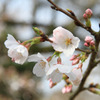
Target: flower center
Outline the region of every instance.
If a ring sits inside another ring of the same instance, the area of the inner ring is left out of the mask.
[[[73,39],[67,38],[65,42],[67,47],[69,45],[73,42],[70,41]]]
[[[55,72],[59,73],[59,70],[57,69],[56,68]]]
[[[43,61],[40,62],[40,66],[43,70],[45,67],[46,63]]]

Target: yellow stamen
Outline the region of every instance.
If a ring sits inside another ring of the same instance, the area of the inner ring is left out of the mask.
[[[71,40],[73,39],[67,38],[65,42],[66,42],[66,46],[70,45],[72,43]]]

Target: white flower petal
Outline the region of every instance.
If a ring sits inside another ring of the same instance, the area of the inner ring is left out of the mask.
[[[53,73],[48,76],[48,79],[52,78],[51,79],[53,83],[57,83],[61,81],[62,77],[62,73],[61,73],[54,71]]]
[[[28,52],[27,48],[23,47],[25,46],[20,45],[16,46],[16,47],[12,49],[10,48],[8,51],[8,56],[12,58],[15,62],[15,63],[22,64],[27,60],[28,56]]]
[[[72,44],[73,44],[75,48],[77,48],[79,44],[80,40],[79,38],[75,37],[72,39]]]
[[[17,46],[18,45],[20,44],[16,41],[16,39],[11,35],[9,33],[7,39],[4,43],[6,47],[6,48],[10,49],[8,48],[13,48]]]
[[[41,60],[42,60],[46,62],[47,62],[47,61],[44,56],[42,56],[39,52],[38,54],[34,54],[30,56],[29,55],[28,62],[37,62]]]
[[[45,66],[43,69],[43,65],[42,67],[40,63],[42,62],[37,62],[39,63],[36,63],[33,69],[33,73],[37,75],[35,76],[41,77],[45,75]]]
[[[63,52],[67,58],[68,57],[70,56],[74,53],[75,49],[76,48],[71,47],[67,49],[63,49]]]
[[[68,74],[67,74],[70,79],[73,83],[75,85],[79,85],[81,81],[82,77],[82,74],[81,69],[73,69],[72,72],[71,72]]]
[[[47,75],[49,75],[58,68],[58,67],[54,65],[55,66],[50,67],[46,74]]]
[[[54,50],[62,52],[63,51],[62,47],[55,43],[52,43],[52,47],[53,45]]]
[[[65,65],[57,64],[58,66],[58,70],[62,73],[67,73],[71,72],[72,68],[69,66]]]

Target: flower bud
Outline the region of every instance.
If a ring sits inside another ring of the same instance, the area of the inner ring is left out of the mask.
[[[89,43],[94,39],[92,37],[88,36],[86,36],[85,41],[85,42]]]
[[[72,65],[75,65],[79,63],[80,59],[81,58],[77,58],[73,60]]]
[[[78,68],[82,69],[83,64],[81,62],[78,66]]]
[[[53,83],[51,79],[48,80],[50,81],[49,86],[50,88],[54,87],[56,84],[57,83]]]
[[[85,42],[84,45],[84,46],[89,47],[89,44]]]
[[[77,55],[73,55],[70,59],[70,61],[71,61],[77,58]]]
[[[66,87],[62,88],[62,92],[63,94],[68,93],[72,90],[72,85],[68,85],[70,86],[64,86]]]
[[[57,60],[57,64],[61,64],[61,59],[60,56]]]
[[[35,33],[39,35],[43,35],[44,34],[41,30],[36,27],[33,27],[33,29],[35,32]]]
[[[90,18],[91,17],[93,13],[91,9],[88,8],[85,12],[88,17]]]
[[[86,13],[84,13],[83,16],[84,19],[88,19],[88,17]]]
[[[95,45],[95,42],[92,40],[90,43],[91,46]]]
[[[51,56],[47,58],[47,61],[50,62],[52,58]]]

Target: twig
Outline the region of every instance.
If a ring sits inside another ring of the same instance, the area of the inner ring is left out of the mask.
[[[88,54],[92,53],[90,52],[92,51],[87,50],[83,50],[79,48],[76,48],[75,50],[87,53]]]
[[[71,11],[73,14],[69,13],[56,5],[52,0],[48,0],[48,2],[52,4],[51,8],[57,11],[59,11],[65,14],[74,20],[74,21],[76,25],[81,27],[85,29],[91,33],[91,34],[95,36],[95,35],[98,33],[94,31],[90,28],[92,27],[87,27],[77,19],[77,18],[73,12]],[[74,16],[72,15],[74,14]]]
[[[99,65],[100,61],[100,60],[99,60],[95,62],[95,65],[96,67],[98,63]]]

